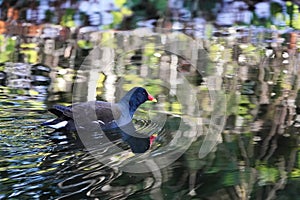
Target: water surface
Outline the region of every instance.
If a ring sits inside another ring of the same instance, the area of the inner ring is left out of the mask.
[[[22,63],[6,63],[3,70],[7,75],[5,84],[1,87],[0,150],[1,154],[0,171],[1,185],[0,198],[5,199],[95,199],[219,199],[222,195],[222,199],[291,199],[299,195],[299,137],[298,56],[297,52],[284,43],[280,35],[270,42],[267,35],[258,29],[249,31],[247,35],[229,35],[214,37],[210,40],[189,37],[179,33],[156,33],[139,31],[115,33],[93,33],[104,39],[93,43],[93,48],[88,50],[85,57],[75,60],[75,64],[70,67],[45,65],[45,68]],[[103,142],[103,136],[99,134],[92,135],[88,145],[81,135],[52,130],[38,125],[54,116],[45,111],[52,105],[58,103],[66,105],[78,101],[96,100],[117,101],[133,86],[143,86],[158,99],[158,103],[144,103],[133,118],[138,131],[150,134],[154,133],[159,135],[149,151],[142,155],[133,155],[121,140]],[[16,74],[20,69],[24,70],[22,74]]]

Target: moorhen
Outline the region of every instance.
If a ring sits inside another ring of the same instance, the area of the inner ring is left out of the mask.
[[[136,131],[132,122],[133,116],[138,107],[146,101],[150,101],[157,102],[157,100],[142,87],[134,87],[117,103],[112,103],[101,101],[91,101],[73,104],[69,106],[55,105],[48,110],[57,116],[57,118],[45,122],[41,125],[57,129],[63,129],[67,131],[76,131],[76,130],[75,121],[81,120],[76,125],[82,124],[98,123],[104,132],[113,130],[117,130],[120,133],[123,140],[128,143],[133,153],[143,153],[148,150],[152,142],[155,138],[153,136],[147,137],[139,135]]]

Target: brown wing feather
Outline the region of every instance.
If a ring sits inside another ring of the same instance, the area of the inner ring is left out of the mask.
[[[103,102],[96,102],[95,107],[95,108],[97,119],[103,121],[105,123],[107,123],[117,119],[121,116],[121,112],[117,105],[109,103]]]
[[[84,120],[88,118],[88,119],[92,121],[96,120],[100,120],[105,123],[111,122],[113,120],[118,119],[121,115],[120,109],[119,109],[117,105],[106,102],[98,101],[91,101],[82,103],[74,104],[73,103],[72,109],[64,111],[64,115],[69,116],[71,116],[76,115],[77,120],[82,118]]]
[[[49,111],[61,118],[70,118],[78,120],[82,120],[93,121],[100,120],[105,123],[108,123],[114,120],[119,118],[121,116],[121,112],[117,104],[112,104],[107,102],[99,101],[88,101],[90,102],[76,103],[75,103],[70,106],[66,106],[56,105],[49,109]]]

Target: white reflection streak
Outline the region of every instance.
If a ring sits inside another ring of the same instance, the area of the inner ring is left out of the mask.
[[[102,59],[103,63],[101,64],[105,66],[100,66],[100,68],[104,68],[104,72],[106,76],[106,79],[104,83],[105,91],[105,99],[109,102],[115,102],[115,98],[116,84],[117,77],[114,73],[113,71],[114,69],[113,62],[115,57],[115,53],[113,49],[107,47],[103,47],[101,48],[103,52]]]
[[[88,88],[87,101],[92,101],[96,100],[96,93],[97,85],[97,81],[99,77],[99,74],[97,69],[92,69],[89,71],[89,75]]]
[[[175,55],[171,55],[170,72],[170,95],[175,94],[176,94],[177,82],[175,81],[177,76],[177,69],[178,57]]]

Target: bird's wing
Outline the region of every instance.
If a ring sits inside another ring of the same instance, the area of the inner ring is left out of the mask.
[[[108,102],[98,101],[88,101],[90,102],[75,103],[69,106],[55,105],[51,108],[48,110],[52,113],[61,118],[72,118],[94,121],[99,120],[105,124],[113,121],[114,120],[119,119],[121,115],[121,110],[118,105],[109,103]]]
[[[115,104],[108,103],[106,102],[98,101],[96,102],[95,103],[95,109],[96,115],[98,120],[100,120],[105,123],[108,123],[113,121],[114,120],[119,119],[121,115],[121,111],[119,107]]]

